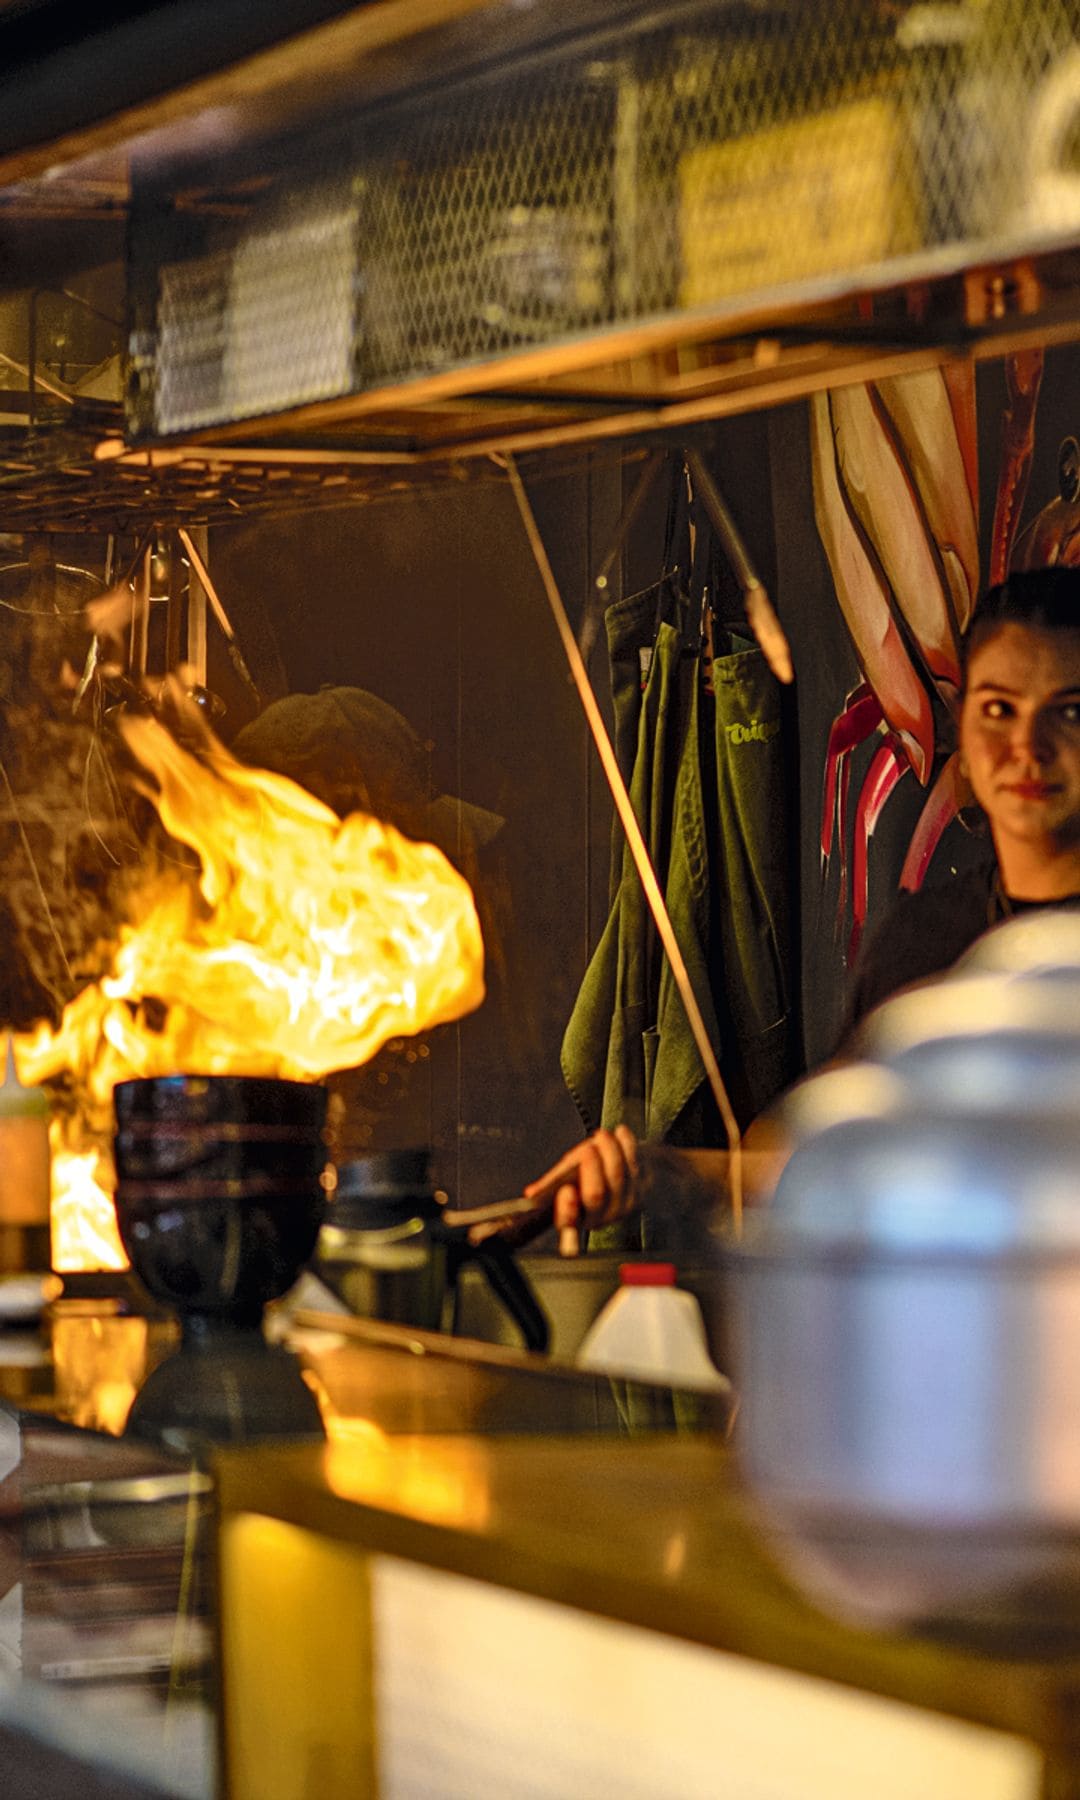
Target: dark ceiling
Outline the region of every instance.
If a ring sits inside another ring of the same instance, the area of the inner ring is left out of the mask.
[[[0,15],[0,156],[52,143],[96,122],[187,85],[325,21],[367,8],[342,4],[342,0],[172,0],[159,0],[159,4],[117,3],[80,8],[65,0],[10,0]]]

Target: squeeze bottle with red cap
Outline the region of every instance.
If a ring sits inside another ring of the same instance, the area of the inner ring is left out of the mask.
[[[49,1221],[50,1194],[49,1101],[42,1089],[22,1084],[16,1066],[11,1035],[6,1037],[6,1066],[0,1086],[0,1272],[50,1269]]]
[[[696,1296],[676,1286],[676,1270],[672,1263],[627,1263],[620,1266],[620,1285],[587,1332],[576,1358],[578,1366],[615,1376],[689,1390],[730,1390],[730,1384],[710,1359],[702,1315]]]

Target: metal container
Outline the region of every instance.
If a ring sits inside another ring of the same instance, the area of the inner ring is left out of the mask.
[[[881,1010],[863,1041],[883,1062],[832,1072],[798,1089],[789,1109],[797,1144],[767,1213],[751,1220],[744,1240],[728,1252],[742,1466],[783,1559],[818,1601],[866,1624],[920,1626],[957,1636],[995,1627],[1073,1645],[1080,1606],[1080,1399],[1080,1015],[1073,976],[1059,973],[1052,982],[957,980],[899,998]]]
[[[425,1148],[372,1153],[341,1166],[335,1194],[319,1235],[315,1265],[323,1279],[356,1315],[435,1331],[449,1328],[452,1321],[454,1294],[462,1267],[473,1262],[513,1321],[526,1348],[541,1352],[548,1348],[549,1332],[547,1318],[508,1246],[495,1237],[474,1245],[466,1229],[447,1225],[431,1179],[430,1154]]]
[[[1080,1524],[1080,1126],[1065,1122],[1052,1128],[1012,1113],[986,1118],[934,1115],[912,1108],[888,1119],[854,1120],[831,1127],[796,1152],[777,1190],[775,1215],[752,1227],[735,1252],[745,1467],[771,1493],[823,1505],[868,1507],[916,1521],[1030,1513]],[[795,1188],[801,1219],[785,1216]]]
[[[878,1076],[887,1072],[933,1106],[992,1115],[1002,1110],[1042,1117],[1054,1113],[1080,1114],[1080,971],[1015,968],[988,974],[972,963],[970,971],[934,986],[901,994],[878,1009],[865,1025],[859,1044]],[[1007,945],[994,954],[1007,954]]]
[[[958,977],[974,972],[995,973],[1009,977],[1059,977],[1080,983],[1080,911],[1073,909],[1046,909],[1020,915],[982,936],[956,967]]]

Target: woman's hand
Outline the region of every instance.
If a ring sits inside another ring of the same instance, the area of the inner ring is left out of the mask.
[[[621,1124],[612,1131],[600,1130],[565,1154],[541,1177],[524,1187],[526,1198],[553,1190],[553,1222],[559,1232],[559,1254],[576,1256],[581,1246],[581,1232],[612,1222],[632,1210],[637,1201],[638,1141],[631,1129]]]

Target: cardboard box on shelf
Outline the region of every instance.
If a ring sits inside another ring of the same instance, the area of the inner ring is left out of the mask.
[[[899,108],[887,97],[871,95],[812,116],[799,117],[745,136],[692,149],[679,162],[679,191],[682,268],[681,305],[692,308],[721,298],[875,263],[917,248],[922,240],[914,154]]]

